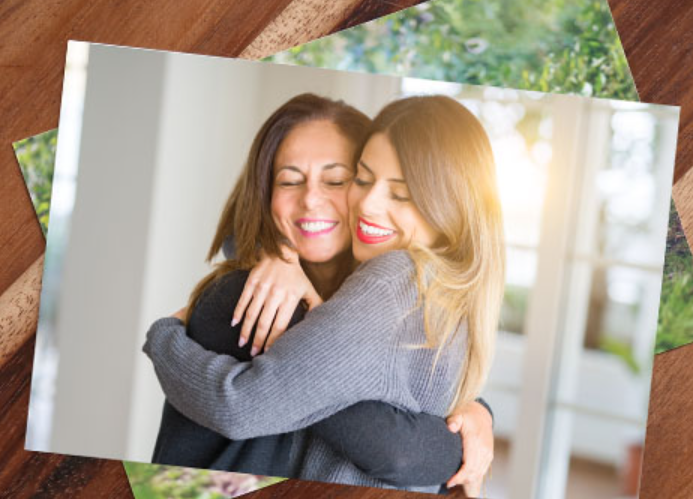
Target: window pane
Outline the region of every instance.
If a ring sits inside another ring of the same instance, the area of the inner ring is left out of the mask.
[[[661,227],[661,221],[652,214],[667,201],[659,198],[668,190],[658,188],[658,183],[670,181],[668,168],[657,168],[658,140],[658,121],[651,111],[631,110],[614,110],[611,119],[611,136],[607,161],[596,175],[596,185],[599,196],[599,227],[594,249],[596,253],[629,262],[645,264],[661,264],[662,258],[661,236],[657,230]]]
[[[531,288],[534,284],[536,276],[537,256],[536,251],[507,247],[507,268],[505,294],[501,312],[500,329],[507,332],[523,334],[525,318]]]

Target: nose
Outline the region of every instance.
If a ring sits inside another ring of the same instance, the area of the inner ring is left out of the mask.
[[[377,182],[373,186],[364,193],[359,202],[359,207],[361,214],[366,215],[364,216],[381,214],[385,211],[386,197],[386,190],[384,186]]]
[[[307,184],[301,200],[303,207],[308,211],[316,209],[320,207],[324,201],[324,194],[321,188],[317,183],[313,182],[308,182]]]

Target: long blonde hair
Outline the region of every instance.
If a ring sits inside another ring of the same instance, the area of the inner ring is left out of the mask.
[[[505,251],[502,217],[496,181],[495,164],[489,139],[479,120],[459,102],[444,96],[418,96],[398,100],[385,107],[375,119],[370,134],[383,133],[388,137],[396,151],[412,200],[428,223],[442,235],[430,249],[412,245],[409,250],[415,263],[419,296],[423,303],[426,347],[437,348],[436,362],[446,346],[466,323],[468,333],[464,359],[451,408],[473,400],[478,396],[488,375],[494,352],[498,321],[503,294],[505,269]]]

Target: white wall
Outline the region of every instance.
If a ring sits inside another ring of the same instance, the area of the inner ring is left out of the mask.
[[[134,359],[131,353],[133,342],[137,341],[142,299],[141,278],[145,270],[144,255],[149,227],[150,195],[154,180],[151,166],[155,161],[164,60],[163,54],[141,51],[128,53],[105,47],[94,46],[91,53],[84,109],[79,175],[66,252],[57,313],[56,334],[60,356],[51,447],[52,452],[119,457],[125,452],[125,434],[127,430]]]
[[[243,166],[244,154],[253,136],[253,128],[237,117],[253,115],[258,97],[254,91],[259,82],[258,66],[248,66],[243,78],[237,78],[227,65],[214,64],[215,60],[168,54],[166,59],[157,151],[147,245],[145,271],[142,277],[142,304],[136,341],[131,352],[135,366],[127,455],[129,459],[145,461],[151,459],[164,399],[150,362],[141,352],[145,332],[153,321],[164,315],[169,315],[185,305],[189,293],[197,282],[208,270],[204,258],[211,243],[222,208]]]

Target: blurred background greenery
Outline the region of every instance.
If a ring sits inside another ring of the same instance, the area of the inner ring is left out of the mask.
[[[672,201],[666,247],[666,252],[663,277],[655,352],[660,353],[693,341],[693,276],[693,259],[677,212]]]
[[[197,498],[202,499],[220,499],[226,497],[235,497],[284,480],[279,478],[260,477],[246,474],[223,472],[159,465],[150,465],[127,462],[123,462],[136,499],[154,499],[158,498],[177,499]]]
[[[22,174],[36,211],[39,222],[45,236],[47,231],[49,215],[51,192],[57,141],[57,129],[13,143],[16,156],[21,168]]]
[[[602,0],[432,0],[415,7],[272,56],[269,61],[338,69],[358,70],[468,83],[509,87],[547,92],[575,93],[583,95],[629,100],[639,100],[607,2]]]

